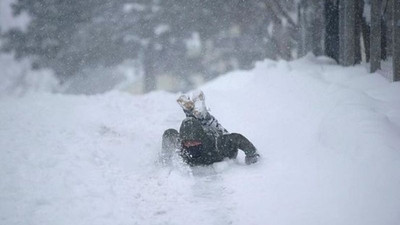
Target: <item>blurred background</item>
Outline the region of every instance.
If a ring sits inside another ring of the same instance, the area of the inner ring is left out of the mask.
[[[145,93],[155,90],[163,90],[175,92],[189,90],[205,82],[229,71],[251,69],[256,62],[266,58],[289,60],[300,57],[310,52],[318,56],[325,54],[339,61],[339,0],[165,0],[0,0],[0,43],[1,47],[0,60],[0,95],[21,95],[32,90],[40,90],[76,94],[97,94],[116,89],[127,91],[133,93]],[[356,5],[351,10],[356,19],[354,27],[356,34],[355,42],[356,50],[353,64],[369,60],[370,0],[352,1]],[[384,49],[390,49],[391,27],[383,27]],[[382,2],[382,16],[389,24],[391,18],[386,9],[389,1]],[[384,52],[384,57],[392,52]]]

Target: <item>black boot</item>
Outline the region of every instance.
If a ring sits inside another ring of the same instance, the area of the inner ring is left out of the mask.
[[[171,163],[171,158],[175,151],[180,148],[179,134],[177,130],[173,129],[169,129],[164,132],[164,133],[162,137],[162,148],[160,156],[160,163],[163,165],[170,165]]]

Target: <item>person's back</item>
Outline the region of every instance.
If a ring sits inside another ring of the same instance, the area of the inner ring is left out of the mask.
[[[186,116],[181,125],[179,132],[173,129],[169,129],[164,132],[162,144],[162,162],[168,162],[171,156],[176,149],[185,162],[191,165],[207,165],[221,161],[226,158],[235,159],[240,148],[246,154],[246,164],[257,163],[259,156],[256,149],[250,141],[242,135],[237,133],[230,133],[224,128],[218,122],[207,110],[205,104],[205,99],[202,91],[198,94],[193,95],[192,100],[183,94],[177,101],[184,111]]]

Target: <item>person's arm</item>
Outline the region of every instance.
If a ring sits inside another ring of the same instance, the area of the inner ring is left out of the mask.
[[[261,156],[257,153],[253,153],[255,154],[247,155],[245,157],[245,163],[248,165],[256,163],[260,157]]]
[[[212,129],[217,131],[218,133],[222,134],[226,134],[230,133],[218,122],[218,120],[207,111],[203,114],[202,114],[195,116],[202,124],[204,126],[210,127]]]
[[[260,157],[255,146],[246,137],[241,134],[237,133],[232,133],[228,135],[224,135],[224,139],[222,140],[226,140],[235,146],[235,148],[242,150],[245,154],[245,160],[246,164],[252,164],[257,162]],[[224,141],[220,144],[224,145]]]

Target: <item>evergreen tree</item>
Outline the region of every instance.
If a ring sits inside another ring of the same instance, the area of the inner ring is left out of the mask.
[[[15,13],[27,12],[32,19],[26,31],[12,30],[6,33],[4,50],[15,52],[18,58],[32,56],[35,68],[50,67],[62,78],[78,73],[86,68],[115,65],[126,59],[135,58],[142,62],[145,75],[145,92],[156,88],[155,77],[160,73],[174,74],[190,85],[189,74],[200,73],[210,78],[233,69],[244,69],[251,68],[255,61],[267,58],[276,58],[291,59],[293,49],[297,40],[298,26],[292,18],[295,9],[293,0],[280,1],[260,0],[251,1],[233,0],[229,1],[217,0],[108,0],[39,0],[35,1],[19,0],[14,4]],[[193,51],[188,46],[188,41],[197,42],[197,50]]]
[[[60,75],[69,75],[78,70],[81,59],[75,54],[68,54],[69,47],[73,37],[78,27],[90,21],[95,8],[93,5],[95,1],[97,6],[102,2],[90,0],[86,1],[72,0],[42,0],[38,1],[18,0],[13,6],[15,15],[18,15],[25,11],[29,14],[31,21],[25,33],[21,30],[13,29],[5,34],[4,50],[9,51],[14,50],[17,58],[28,56],[34,56],[34,63],[35,67],[51,67]]]

